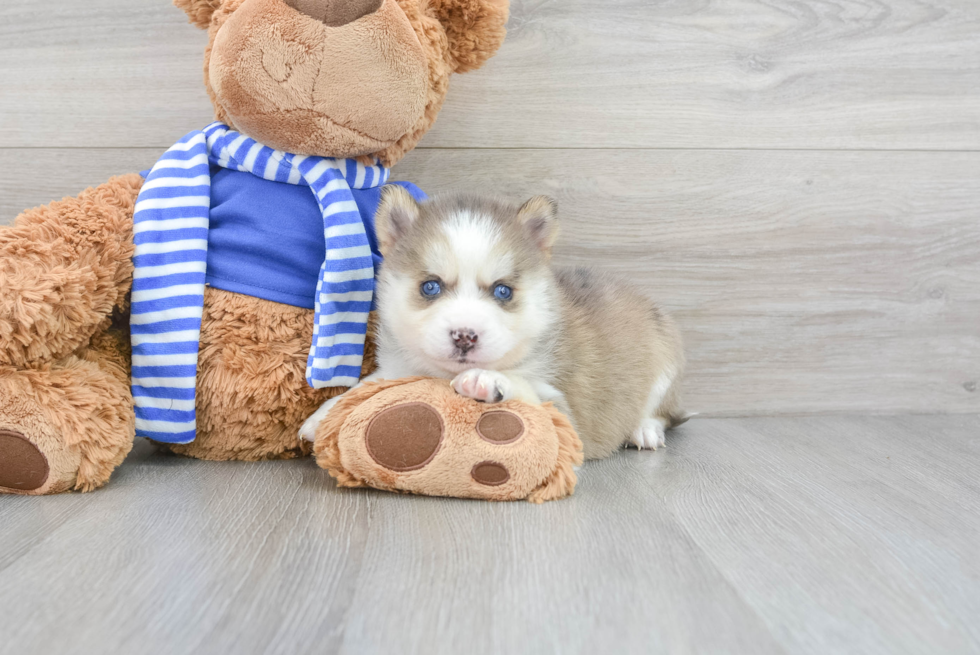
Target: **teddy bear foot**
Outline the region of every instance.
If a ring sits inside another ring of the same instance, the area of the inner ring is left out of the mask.
[[[118,346],[116,335],[105,334],[92,338],[93,347],[54,363],[34,369],[0,368],[0,494],[46,495],[73,490],[89,491],[104,485],[132,447],[134,436],[132,401],[127,389],[125,368],[113,359],[112,343]]]
[[[11,377],[0,373],[0,494],[42,495],[55,494],[74,490],[89,491],[100,487],[108,481],[111,473],[131,447],[132,436],[124,436],[121,440],[129,443],[112,443],[112,438],[105,439],[94,430],[90,431],[86,421],[60,420],[29,394],[11,384]],[[74,408],[59,407],[63,418]]]
[[[6,399],[0,403],[0,494],[43,495],[59,493],[71,490],[75,485],[81,460],[78,450],[71,449],[47,423],[39,411],[24,399]]]
[[[82,465],[82,457],[79,449],[69,445],[70,435],[63,433],[56,419],[46,411],[36,394],[37,387],[45,381],[45,372],[5,370],[0,368],[0,494],[43,495],[60,493],[72,490],[79,480],[79,470]]]
[[[0,490],[15,492],[26,492],[35,491],[43,487],[49,477],[50,469],[47,459],[41,450],[20,433],[10,430],[0,430]]]

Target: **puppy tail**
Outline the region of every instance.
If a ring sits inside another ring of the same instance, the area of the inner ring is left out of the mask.
[[[667,422],[666,429],[671,429],[683,424],[692,418],[699,415],[699,412],[681,412],[677,413],[675,412],[670,414],[667,418]]]

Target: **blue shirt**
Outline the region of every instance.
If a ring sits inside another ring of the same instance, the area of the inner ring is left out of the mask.
[[[206,283],[212,287],[313,310],[319,273],[326,251],[322,213],[309,186],[269,181],[248,173],[211,166],[211,198],[208,243]],[[366,229],[376,272],[381,259],[374,227],[374,218],[380,199],[381,187],[351,190]],[[427,197],[419,188],[409,182],[393,182],[404,187],[420,202]]]

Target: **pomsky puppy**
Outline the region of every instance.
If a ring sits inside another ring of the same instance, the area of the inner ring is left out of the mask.
[[[548,261],[558,232],[556,202],[544,196],[534,197],[519,207],[499,200],[462,194],[437,197],[420,204],[401,186],[386,186],[376,217],[376,230],[384,260],[377,283],[377,371],[363,381],[422,375],[447,378],[459,394],[491,404],[516,398],[531,403],[551,402],[569,417],[582,439],[586,458],[603,458],[626,442],[652,449],[664,444],[664,430],[682,421],[676,388],[684,363],[680,336],[672,320],[636,289],[603,273],[587,269],[553,270]],[[307,420],[299,434],[313,441],[317,426],[337,400],[332,398]]]

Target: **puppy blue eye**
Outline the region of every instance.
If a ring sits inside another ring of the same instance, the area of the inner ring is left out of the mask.
[[[494,296],[499,300],[503,301],[507,301],[512,298],[513,292],[511,288],[507,286],[502,284],[498,284],[494,289]]]
[[[441,293],[441,286],[439,282],[432,280],[424,282],[421,286],[421,292],[424,296],[433,297]]]

